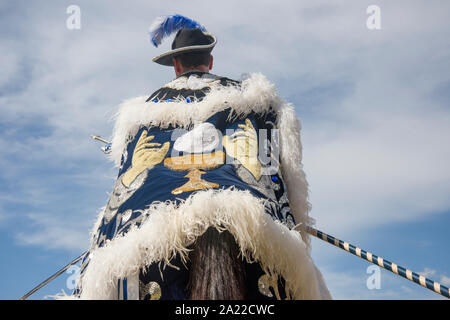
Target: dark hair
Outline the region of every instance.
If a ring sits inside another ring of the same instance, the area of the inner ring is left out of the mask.
[[[218,232],[214,227],[209,227],[205,233],[196,239],[193,250],[190,253],[191,267],[188,285],[190,293],[190,299],[195,300],[241,300],[245,299],[247,294],[245,284],[246,277],[243,259],[239,257],[240,250],[233,236],[229,231]]]
[[[199,52],[193,52],[183,53],[174,57],[180,60],[182,66],[186,68],[189,67],[195,67],[200,65],[204,65],[208,66],[210,62],[211,57],[210,52],[206,52],[203,51]]]

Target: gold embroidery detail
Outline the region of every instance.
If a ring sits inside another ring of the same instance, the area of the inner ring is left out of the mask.
[[[241,124],[238,125],[242,130],[237,131],[229,136],[224,136],[222,142],[228,155],[240,161],[243,166],[252,173],[256,180],[259,180],[262,174],[261,164],[258,158],[258,135],[250,120],[246,118],[245,125]]]
[[[172,170],[179,171],[186,171],[195,169],[208,170],[212,170],[217,168],[224,164],[225,160],[225,154],[222,150],[208,154],[191,154],[175,157],[166,158],[164,161],[164,165],[168,168]]]
[[[185,192],[203,189],[208,188],[216,188],[220,186],[218,184],[209,182],[205,180],[201,179],[201,175],[206,173],[206,172],[196,169],[190,171],[189,172],[185,177],[189,177],[189,181],[180,187],[176,188],[177,189],[172,190],[172,194],[179,194]]]
[[[208,154],[192,154],[176,157],[166,158],[164,161],[164,165],[171,170],[180,171],[189,171],[185,177],[189,178],[188,182],[172,191],[172,194],[179,194],[185,192],[198,190],[208,188],[215,188],[219,187],[219,184],[213,183],[202,179],[201,175],[207,173],[201,170],[213,170],[223,165],[225,161],[225,154],[222,150]]]
[[[145,285],[140,287],[140,293],[141,299],[144,299],[146,295],[150,294],[150,300],[159,300],[161,297],[162,293],[160,285],[156,282],[152,281]]]
[[[129,187],[131,183],[135,180],[137,176],[149,167],[153,167],[161,162],[162,162],[168,151],[170,146],[170,142],[165,142],[161,148],[155,148],[162,145],[159,143],[151,143],[150,141],[154,139],[154,136],[147,137],[147,130],[144,130],[141,135],[135,147],[132,158],[132,163],[131,165],[122,177],[122,182],[124,186]]]

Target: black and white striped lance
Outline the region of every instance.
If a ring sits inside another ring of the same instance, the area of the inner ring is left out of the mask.
[[[314,228],[307,226],[307,232],[312,235],[318,238],[336,246],[359,257],[394,273],[420,285],[437,293],[450,299],[449,289],[437,282],[431,280],[408,269],[402,267],[383,258],[361,249],[318,230]]]

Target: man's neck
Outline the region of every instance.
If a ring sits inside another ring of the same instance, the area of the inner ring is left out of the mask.
[[[203,70],[197,69],[190,69],[183,72],[183,73],[178,76],[180,77],[190,73],[197,73],[195,72],[202,73],[210,73],[208,72]]]
[[[196,72],[209,73],[210,68],[208,66],[204,65],[197,65],[199,66],[183,67],[181,68],[181,72],[177,72],[177,67],[175,67],[175,69],[177,76],[178,77],[190,72]]]
[[[186,70],[181,74],[185,74],[191,72],[197,72],[208,73],[208,70],[201,69],[199,68],[195,68],[187,70]]]

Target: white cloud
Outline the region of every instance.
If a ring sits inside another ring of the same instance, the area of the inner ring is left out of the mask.
[[[425,268],[423,272],[419,272],[417,273],[423,276],[428,278],[432,277],[436,274],[436,270],[429,268]]]
[[[449,81],[449,76],[443,67],[450,64],[448,45],[443,45],[442,40],[444,33],[439,28],[446,20],[431,18],[431,12],[436,10],[436,16],[442,18],[437,7],[408,6],[380,3],[383,13],[387,14],[384,24],[385,28],[377,34],[353,27],[346,30],[356,30],[347,36],[356,43],[336,43],[331,40],[325,44],[333,48],[322,54],[320,66],[316,60],[308,60],[302,67],[302,74],[313,74],[314,83],[320,90],[320,84],[333,83],[344,85],[350,83],[350,88],[345,87],[345,97],[331,97],[315,106],[305,106],[300,97],[295,102],[301,105],[297,112],[302,118],[305,168],[311,187],[312,214],[317,220],[317,224],[330,232],[349,233],[384,224],[415,220],[434,213],[446,212],[450,207],[450,201],[448,195],[450,176],[447,166],[450,161],[450,147],[447,140],[450,135],[450,113],[436,95],[436,89]],[[341,40],[339,29],[330,31]],[[413,33],[421,43],[411,41]],[[296,86],[311,86],[300,81]],[[425,21],[433,26],[424,26]],[[344,14],[337,17],[349,17]],[[421,15],[423,19],[414,19]]]
[[[324,227],[333,227],[333,232],[348,230],[356,225],[360,227],[375,227],[381,224],[415,219],[426,214],[445,211],[450,207],[448,195],[450,174],[447,168],[450,161],[450,149],[447,140],[450,135],[450,117],[448,113],[434,112],[427,115],[409,114],[385,116],[383,121],[358,121],[356,125],[337,128],[335,137],[322,137],[327,124],[308,125],[305,136],[305,141],[312,140],[305,147],[305,165],[311,186],[311,200],[314,214]]]
[[[14,52],[8,51],[3,53],[2,54],[2,60],[1,65],[2,71],[0,74],[0,88],[4,87],[13,77],[14,75],[18,70],[19,58]]]
[[[321,269],[327,285],[333,299],[340,300],[349,300],[353,299],[360,300],[389,299],[407,299],[410,293],[416,294],[416,291],[407,292],[404,290],[399,290],[397,281],[393,280],[390,276],[381,271],[380,276],[381,276],[380,287],[379,289],[370,289],[366,286],[368,277],[372,274],[366,274],[365,269],[367,267],[365,264],[361,264],[362,268],[356,273],[354,268],[350,271],[332,271],[326,268]]]
[[[15,239],[21,245],[39,246],[49,249],[63,249],[73,251],[85,251],[89,244],[89,233],[87,227],[90,225],[85,221],[77,221],[77,219],[69,218],[65,218],[58,216],[53,216],[43,213],[36,213],[32,214],[28,214],[27,217],[30,221],[30,225],[34,226],[33,230],[23,231],[17,233]]]
[[[445,276],[441,276],[440,281],[441,284],[446,286],[449,287],[450,287],[450,277]]]

